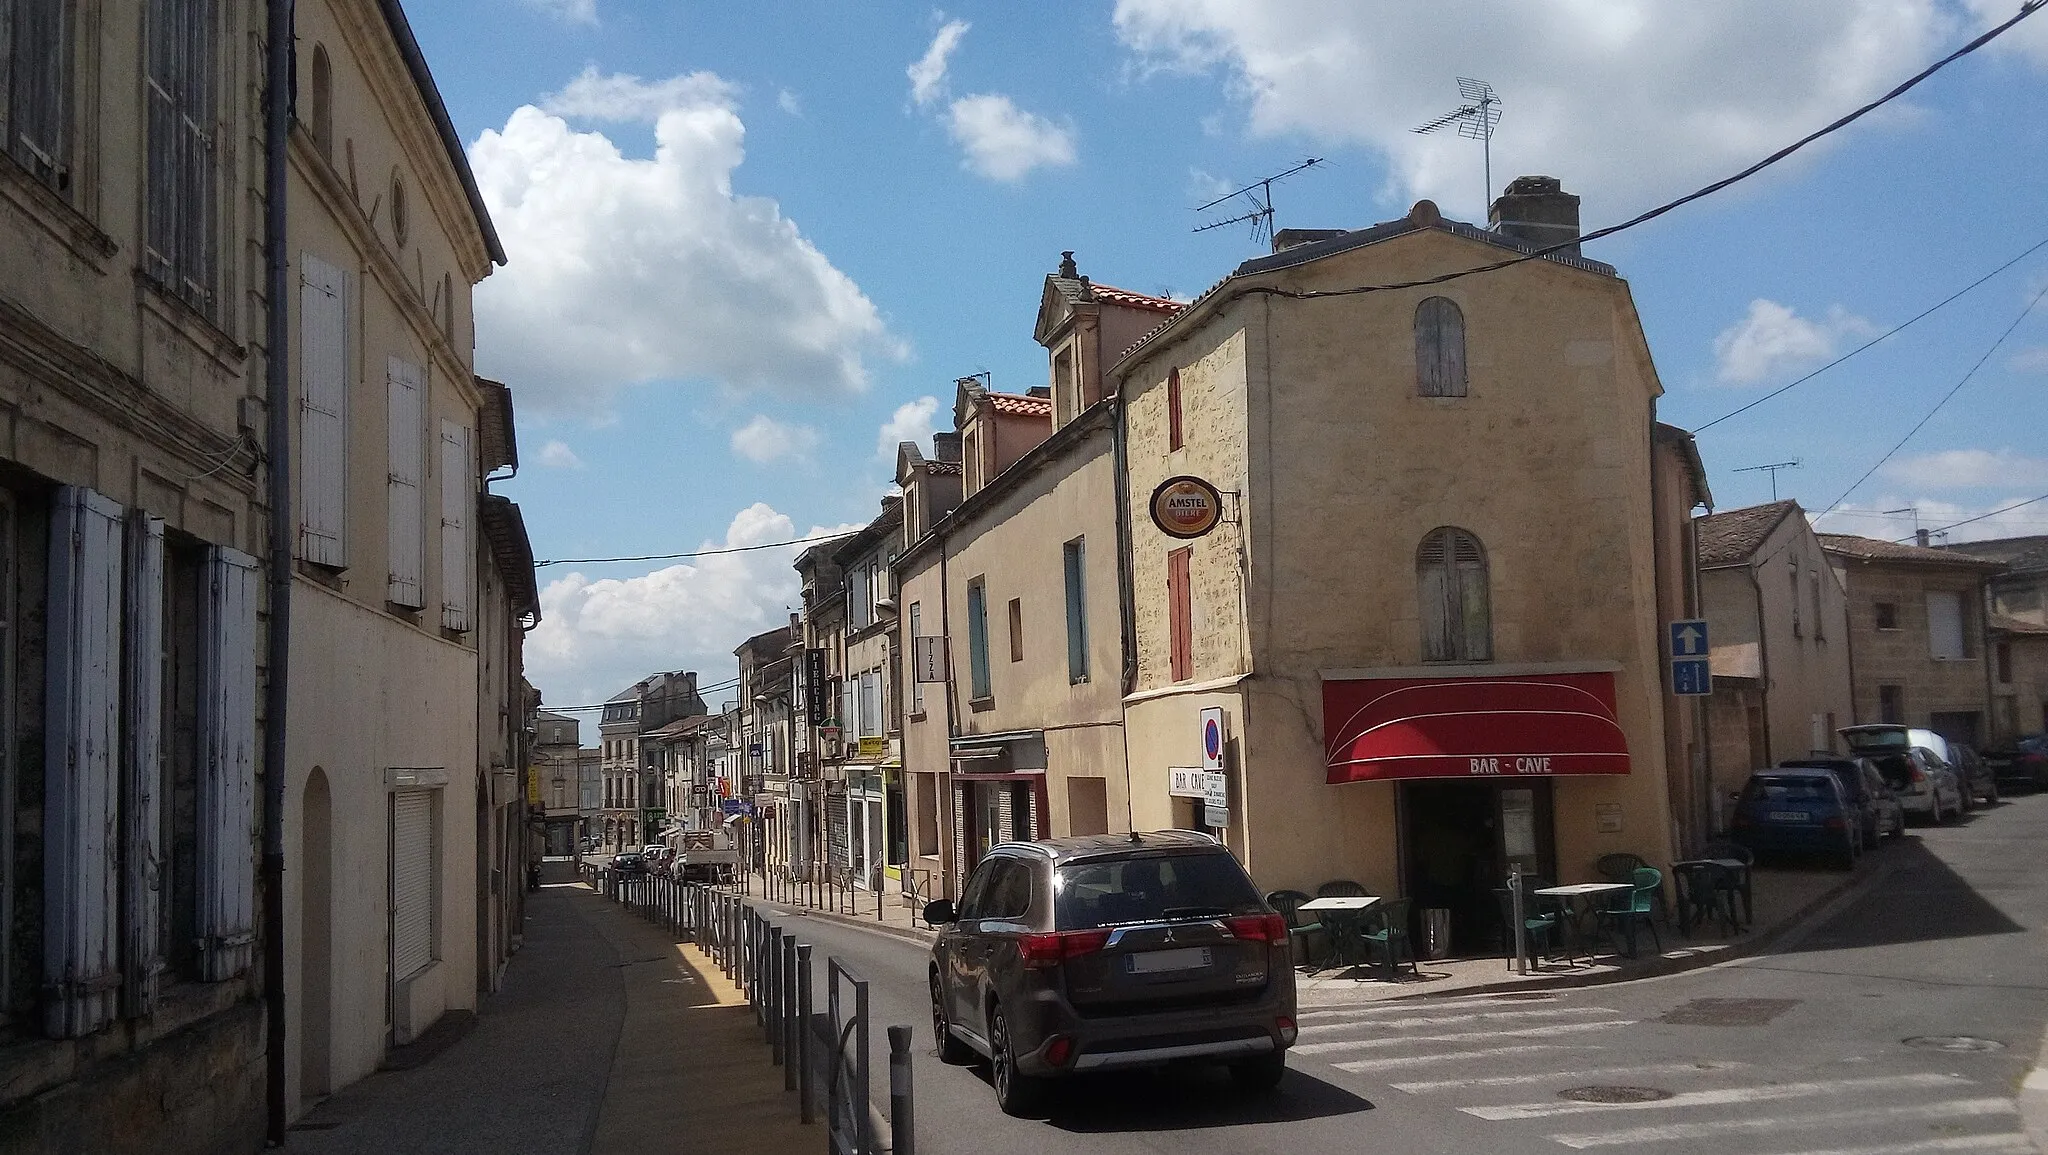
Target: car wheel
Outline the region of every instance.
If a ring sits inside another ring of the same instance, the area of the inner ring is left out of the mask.
[[[1025,1075],[1017,1070],[1008,1024],[1000,1003],[991,1006],[989,1014],[989,1039],[992,1056],[992,1079],[999,1106],[1004,1113],[1014,1116],[1028,1116],[1036,1111],[1043,1096],[1043,1080]]]
[[[1987,805],[1997,805],[2001,799],[2000,791],[1995,781],[1994,781],[1986,795],[1986,801]]]
[[[975,1056],[970,1047],[951,1033],[945,1007],[944,989],[939,975],[935,970],[930,977],[931,1008],[937,1056],[941,1063],[952,1065],[963,1065],[972,1061]]]
[[[1240,1088],[1252,1092],[1265,1092],[1276,1088],[1285,1073],[1285,1052],[1278,1051],[1233,1063],[1229,1067],[1232,1078]]]

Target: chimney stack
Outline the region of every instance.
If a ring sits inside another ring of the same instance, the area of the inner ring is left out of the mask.
[[[933,451],[935,460],[957,464],[962,462],[962,444],[961,435],[956,431],[940,431],[933,434]]]
[[[1924,548],[1931,548],[1931,531],[1923,528],[1916,528],[1915,533],[1915,541],[1918,546]]]
[[[1495,231],[1541,248],[1568,242],[1559,252],[1572,256],[1581,255],[1577,241],[1580,234],[1580,197],[1563,191],[1557,178],[1546,176],[1521,176],[1510,182],[1501,197],[1494,201],[1489,211],[1489,224]]]

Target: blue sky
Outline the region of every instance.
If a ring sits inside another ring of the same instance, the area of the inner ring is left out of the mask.
[[[868,520],[890,481],[882,446],[948,422],[953,378],[986,370],[1006,390],[1041,384],[1045,359],[1029,335],[1042,280],[1068,248],[1097,282],[1190,297],[1258,250],[1242,228],[1193,233],[1195,203],[1315,155],[1325,163],[1278,186],[1280,227],[1358,227],[1396,216],[1427,195],[1454,218],[1484,219],[1479,145],[1405,130],[1457,105],[1457,76],[1483,77],[1502,95],[1493,185],[1523,173],[1551,173],[1583,197],[1587,228],[1613,222],[1739,168],[1880,93],[2013,10],[2017,0],[1731,0],[1713,5],[1448,3],[1381,9],[1334,0],[1275,5],[1199,0],[1023,5],[720,5],[654,0],[415,0],[409,11],[513,259],[478,289],[479,367],[515,387],[524,467],[504,490],[522,504],[539,558],[617,556],[774,541]],[[1588,249],[1629,279],[1665,386],[1661,418],[1696,428],[1909,317],[2048,236],[2048,14],[2039,15],[1892,106],[1749,183]],[[1798,459],[1779,491],[1825,510],[1959,380],[2048,283],[2046,247],[1914,328],[1699,438],[1722,509],[1770,499],[1769,480],[1739,467]],[[729,677],[733,644],[780,621],[797,597],[787,549],[694,560],[543,568],[545,622],[529,641],[528,672],[554,705],[596,701],[655,668],[699,668],[707,684]],[[1920,523],[1934,528],[2048,491],[2048,304],[2028,315],[1948,404],[1820,528],[1901,537]],[[2048,531],[2047,501],[1957,531],[1957,537]]]

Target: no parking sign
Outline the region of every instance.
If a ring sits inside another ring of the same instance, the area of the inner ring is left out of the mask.
[[[1224,711],[1222,707],[1209,707],[1201,710],[1200,715],[1204,769],[1212,772],[1224,770],[1223,752],[1227,737]]]

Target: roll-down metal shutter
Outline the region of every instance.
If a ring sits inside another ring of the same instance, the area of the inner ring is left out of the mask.
[[[393,795],[391,869],[392,974],[395,980],[402,980],[433,961],[434,793],[430,790],[398,790]]]

